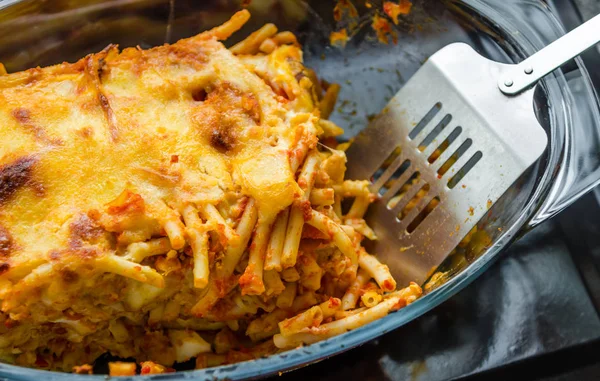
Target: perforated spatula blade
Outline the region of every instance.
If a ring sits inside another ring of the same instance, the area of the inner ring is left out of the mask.
[[[347,178],[372,180],[371,191],[381,196],[370,208],[365,218],[378,237],[371,250],[389,266],[400,287],[412,281],[422,284],[447,257],[500,197],[543,153],[547,144],[547,137],[533,110],[533,89],[524,90],[540,78],[600,40],[600,20],[598,16],[518,65],[507,65],[488,60],[463,43],[451,44],[434,54],[394,97],[373,122],[358,135],[347,151],[348,163]]]

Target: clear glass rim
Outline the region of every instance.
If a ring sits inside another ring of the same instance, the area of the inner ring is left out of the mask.
[[[466,268],[435,290],[398,312],[391,314],[368,325],[324,341],[260,359],[205,369],[167,374],[143,376],[147,380],[183,380],[216,379],[244,380],[267,376],[319,361],[353,348],[403,325],[431,310],[467,286],[494,263],[503,249],[518,237],[521,230],[535,218],[538,211],[544,202],[557,175],[555,169],[559,165],[569,138],[566,126],[571,122],[569,106],[553,116],[552,134],[562,131],[565,136],[560,139],[550,139],[548,162],[543,174],[525,206],[522,215],[501,234],[487,251]],[[0,364],[0,376],[13,380],[23,380],[42,379],[51,381],[68,380],[94,380],[107,379],[106,375],[80,375],[32,369],[8,364]],[[497,29],[502,31],[521,30],[522,25],[517,25],[493,5],[494,0],[461,0],[461,4],[473,10],[487,20],[493,20]],[[544,43],[534,35],[506,33],[507,41],[518,53],[524,57],[540,49]],[[555,72],[551,84],[547,81],[543,84],[550,102],[560,102],[570,91],[562,73]],[[539,7],[548,16],[554,30],[558,35],[564,33],[562,26],[541,3],[525,0],[528,5]],[[7,0],[0,5],[0,10],[17,3],[22,0]],[[119,377],[119,380],[133,380],[140,376],[133,377]],[[585,77],[587,73],[579,60],[578,63]],[[585,80],[590,81],[588,76]]]

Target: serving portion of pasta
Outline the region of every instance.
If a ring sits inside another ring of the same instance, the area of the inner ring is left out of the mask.
[[[251,15],[243,10],[222,25],[189,39],[147,50],[110,46],[77,62],[0,75],[0,134],[6,143],[0,149],[0,353],[2,361],[45,369],[91,373],[93,361],[106,352],[122,358],[136,358],[143,374],[168,372],[174,364],[194,359],[197,368],[250,360],[321,340],[355,329],[415,301],[423,292],[415,283],[399,290],[387,267],[362,249],[361,240],[377,238],[362,218],[373,199],[366,181],[344,180],[345,164],[344,146],[334,141],[343,131],[328,119],[340,87],[322,82],[302,64],[302,51],[294,35],[268,24],[229,49],[220,42],[241,28]],[[111,362],[110,375],[136,374],[136,362]]]

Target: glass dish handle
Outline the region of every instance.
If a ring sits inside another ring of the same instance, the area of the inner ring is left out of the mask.
[[[579,70],[566,74],[580,74],[567,79],[567,85],[570,94],[566,99],[569,104],[567,110],[571,111],[568,116],[570,122],[564,137],[564,153],[559,164],[554,182],[537,212],[529,223],[529,229],[552,217],[570,205],[600,183],[600,102],[591,82],[586,69],[581,60],[577,59]]]

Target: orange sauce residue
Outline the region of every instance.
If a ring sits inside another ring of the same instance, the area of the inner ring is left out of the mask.
[[[383,7],[384,12],[391,18],[395,25],[398,25],[398,15],[406,15],[410,13],[412,7],[412,3],[408,0],[400,0],[398,4],[393,2],[389,1],[384,2]]]
[[[354,5],[348,0],[338,0],[334,8],[333,13],[335,21],[340,21],[345,12],[349,18],[358,18],[358,12]]]
[[[365,0],[364,4],[366,9],[370,10],[366,16],[372,14],[372,28],[376,33],[378,41],[387,45],[391,37],[392,43],[397,44],[398,36],[391,23],[390,19],[395,25],[399,25],[399,15],[407,15],[411,12],[413,4],[410,0],[383,1],[382,11],[379,9],[373,9],[373,5],[370,0]],[[331,32],[330,37],[330,43],[332,46],[345,47],[349,37],[354,35],[363,23],[358,24],[359,14],[356,8],[350,0],[337,0],[333,13],[334,20],[338,23],[337,27],[338,31]]]
[[[397,45],[398,37],[396,31],[392,27],[390,23],[387,19],[382,17],[377,14],[376,13],[373,17],[372,27],[375,31],[378,39],[381,43],[388,44],[389,38],[391,37],[393,43]]]
[[[341,47],[345,47],[348,40],[348,36],[346,28],[344,28],[337,32],[331,32],[330,37],[330,45],[335,46]]]

